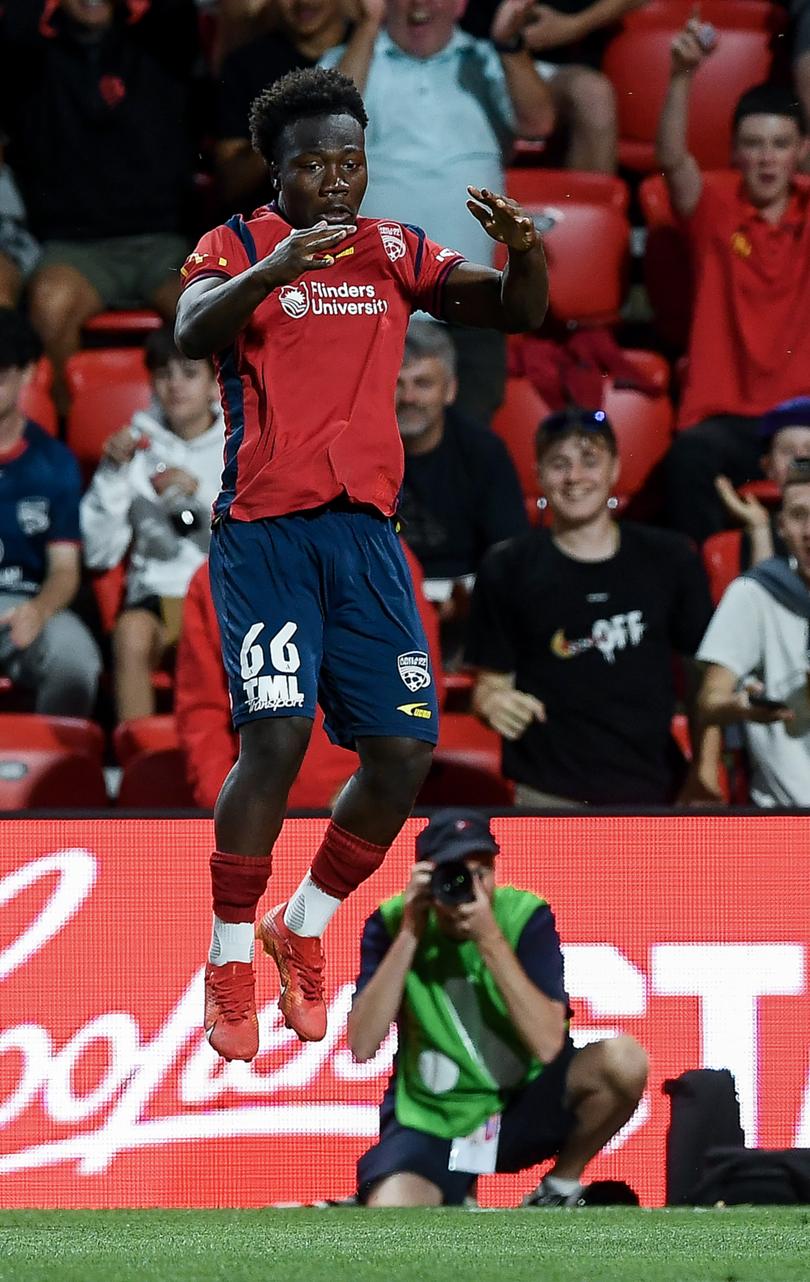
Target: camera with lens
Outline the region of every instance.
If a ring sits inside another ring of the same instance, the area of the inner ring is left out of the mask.
[[[431,895],[434,901],[446,907],[456,907],[465,903],[474,902],[475,898],[472,873],[463,860],[451,860],[436,865],[432,871],[430,885]]]

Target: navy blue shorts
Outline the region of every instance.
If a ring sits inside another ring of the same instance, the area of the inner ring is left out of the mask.
[[[513,1095],[503,1112],[498,1147],[496,1170],[501,1173],[515,1172],[532,1167],[558,1153],[575,1123],[575,1116],[566,1103],[566,1082],[568,1070],[577,1052],[570,1040],[557,1057],[533,1082]],[[476,1177],[466,1172],[447,1170],[452,1142],[401,1125],[395,1118],[393,1092],[389,1087],[381,1109],[381,1129],[379,1141],[359,1159],[357,1166],[358,1197],[365,1203],[374,1185],[390,1175],[408,1172],[422,1176],[442,1190],[444,1205],[462,1205]]]
[[[352,511],[340,506],[247,522],[225,518],[213,527],[209,561],[212,593],[220,626],[223,659],[229,685],[235,727],[268,715],[314,717],[317,703],[323,708],[327,732],[334,743],[352,749],[361,736],[408,737],[436,743],[438,728],[438,703],[426,639],[414,598],[410,573],[392,521],[365,509]]]

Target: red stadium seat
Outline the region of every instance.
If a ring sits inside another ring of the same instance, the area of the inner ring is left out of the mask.
[[[492,427],[506,445],[516,469],[524,496],[535,498],[538,493],[534,441],[537,428],[540,422],[549,412],[547,405],[529,380],[523,377],[509,377],[506,381],[503,401],[493,419]]]
[[[129,383],[148,383],[148,375],[145,364],[143,349],[138,347],[123,347],[81,351],[70,357],[66,364],[66,379],[69,392],[73,396],[92,387],[111,387],[123,381]]]
[[[509,180],[510,190],[532,215],[541,229],[548,262],[553,313],[558,319],[591,325],[614,323],[618,318],[625,290],[629,259],[629,226],[626,215],[627,191],[616,178],[582,174],[560,175],[552,171],[511,170]],[[496,264],[502,266],[506,258],[506,250],[499,245],[495,257]],[[544,184],[540,179],[546,172],[550,175]]]
[[[566,204],[570,201],[592,205],[602,205],[610,207],[622,215],[627,212],[629,201],[629,190],[622,180],[610,175],[569,170],[552,170],[535,167],[509,168],[506,173],[506,193],[521,204],[529,208],[553,204]]]
[[[53,383],[53,368],[51,362],[46,356],[41,356],[35,365],[31,381],[38,387],[50,391]]]
[[[88,386],[74,395],[68,414],[66,439],[77,458],[85,478],[89,479],[99,461],[104,443],[108,437],[126,425],[136,411],[148,407],[151,395],[149,383],[121,381],[104,386]]]
[[[55,437],[58,433],[58,418],[55,406],[47,388],[39,385],[33,380],[24,386],[20,399],[20,408],[26,417],[44,429],[50,435]]]
[[[3,713],[0,717],[0,749],[19,747],[42,749],[67,749],[87,756],[101,763],[104,749],[104,738],[101,728],[94,722],[79,718],[48,716],[37,714]]]
[[[647,229],[647,238],[644,257],[644,275],[646,288],[658,332],[665,341],[680,349],[686,347],[691,319],[692,287],[690,256],[686,236],[676,222],[671,206],[665,181],[659,173],[644,178],[638,189],[640,206]],[[734,181],[740,181],[734,171],[727,171]]]
[[[471,758],[479,764],[496,770],[500,770],[501,752],[501,741],[499,735],[470,714],[460,713],[444,713],[440,719],[438,748],[448,751],[459,751],[472,754]]]
[[[115,336],[126,335],[144,335],[161,328],[165,323],[159,313],[150,309],[138,309],[136,310],[107,311],[96,314],[84,323],[83,329],[86,334]]]
[[[42,809],[98,809],[106,807],[108,803],[103,773],[100,765],[90,763],[84,755],[64,749],[10,749],[0,749],[0,811],[11,811]]]
[[[336,796],[348,779],[358,767],[359,761],[356,755],[331,743],[323,727],[322,713],[318,712],[308,748],[301,768],[290,790],[287,803],[287,811],[298,810],[325,809],[330,808]]]
[[[474,752],[436,749],[429,774],[420,792],[417,803],[420,807],[441,806],[510,806],[513,802],[514,789],[511,781],[504,779],[499,770],[481,763]]]
[[[738,99],[745,90],[769,78],[772,60],[772,41],[786,29],[785,10],[759,0],[703,0],[700,9],[701,20],[712,24],[720,34],[716,50],[695,76],[690,99],[689,146],[702,168],[719,168],[729,163],[732,113]],[[619,157],[621,166],[644,173],[655,169],[654,141],[669,78],[671,41],[695,10],[691,0],[663,0],[642,6],[628,17],[606,48],[602,68],[617,90],[620,140]]]
[[[93,723],[79,719],[7,713],[0,716],[0,810],[23,810],[38,808],[78,808],[93,809],[107,807],[107,797],[102,768],[103,737],[100,728]]]
[[[740,487],[740,493],[745,496],[749,495],[755,497],[765,506],[772,508],[779,506],[782,496],[779,488],[772,480],[764,479],[750,482]]]
[[[173,716],[166,715],[142,718],[119,725],[115,730],[113,740],[117,759],[123,768],[121,783],[117,803],[120,808],[139,809],[181,809],[196,808],[186,773],[184,752],[180,746]]]
[[[742,530],[729,530],[710,536],[703,545],[702,555],[709,582],[713,603],[717,605],[729,584],[741,573],[741,556]]]
[[[641,372],[661,390],[661,396],[648,396],[638,391],[616,387],[610,379],[606,379],[603,403],[618,438],[622,467],[616,492],[625,502],[640,492],[652,471],[664,456],[670,444],[673,418],[672,405],[666,393],[669,382],[669,365],[656,353],[628,350],[625,354],[639,366]],[[536,473],[534,442],[537,426],[549,412],[548,407],[530,382],[524,378],[508,378],[503,403],[493,418],[493,428],[507,446],[516,468],[524,494],[531,506],[540,495]]]
[[[108,570],[104,571],[91,572],[90,577],[91,587],[95,598],[101,624],[105,633],[110,634],[114,627],[123,602],[126,574],[125,564],[122,562]]]
[[[673,406],[666,392],[669,381],[669,366],[663,358],[653,352],[627,352],[643,373],[661,389],[662,395],[650,396],[631,389],[617,388],[609,380],[603,404],[617,436],[621,463],[621,470],[617,486],[617,494],[630,499],[641,491],[651,473],[668,451],[671,441],[673,426]]]

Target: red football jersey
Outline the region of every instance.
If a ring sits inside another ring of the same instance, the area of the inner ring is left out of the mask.
[[[277,288],[258,307],[231,347],[217,354],[216,365],[226,424],[223,484],[213,512],[249,521],[317,507],[345,493],[353,501],[374,506],[387,516],[394,512],[403,476],[403,453],[395,413],[395,390],[409,317],[415,309],[441,316],[441,297],[444,280],[463,255],[432,243],[421,229],[395,222],[358,217],[356,233],[338,246],[334,267],[305,274],[291,284]],[[266,257],[292,228],[274,209],[264,208],[248,221],[236,218],[206,234],[181,269],[185,284],[207,276],[234,277]]]

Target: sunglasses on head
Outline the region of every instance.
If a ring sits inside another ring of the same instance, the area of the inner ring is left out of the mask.
[[[584,431],[592,431],[605,432],[609,427],[606,413],[602,410],[562,410],[551,414],[540,426],[545,433],[552,433],[574,429]]]

